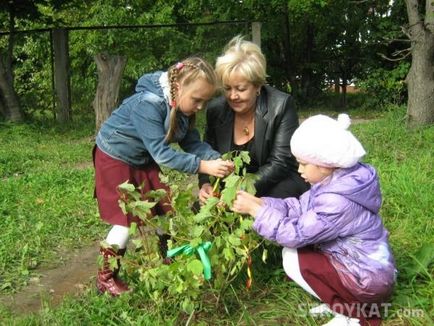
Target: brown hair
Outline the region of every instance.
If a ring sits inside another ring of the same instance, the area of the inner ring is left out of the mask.
[[[217,78],[213,67],[207,62],[201,58],[197,57],[190,57],[170,67],[168,71],[168,79],[169,77],[171,107],[169,128],[165,139],[168,143],[172,138],[177,128],[177,121],[176,116],[178,108],[178,103],[176,103],[176,98],[177,92],[176,83],[178,83],[186,86],[198,79],[203,79],[211,85],[217,86]],[[189,127],[193,129],[195,120],[195,114],[189,117]]]

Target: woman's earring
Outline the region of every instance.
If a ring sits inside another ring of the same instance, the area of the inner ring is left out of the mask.
[[[259,90],[256,92],[256,96],[259,96],[260,94],[260,90]]]

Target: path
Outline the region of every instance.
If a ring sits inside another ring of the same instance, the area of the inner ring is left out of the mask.
[[[8,308],[13,312],[17,314],[21,314],[39,311],[42,307],[42,303],[47,303],[51,306],[58,305],[66,294],[76,294],[83,290],[88,286],[92,286],[97,269],[97,264],[98,244],[95,245],[75,250],[70,257],[66,260],[65,264],[54,269],[38,270],[40,278],[32,280],[27,287],[23,288],[21,291],[11,295],[4,295],[0,296],[0,304]]]

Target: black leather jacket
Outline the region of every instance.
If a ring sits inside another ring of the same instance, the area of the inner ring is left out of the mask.
[[[257,174],[259,178],[255,185],[257,190],[258,195],[266,194],[273,185],[286,178],[291,174],[297,174],[298,164],[291,153],[290,144],[290,140],[294,131],[299,125],[297,113],[291,96],[270,86],[266,85],[261,88],[260,96],[258,98],[256,107],[254,144],[256,153],[256,160],[259,166]],[[211,100],[207,107],[207,122],[204,140],[210,144],[213,148],[223,154],[231,150],[234,126],[234,113],[223,96]],[[199,187],[210,180],[207,175],[199,175]]]

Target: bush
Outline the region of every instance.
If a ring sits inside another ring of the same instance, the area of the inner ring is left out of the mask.
[[[367,105],[371,107],[382,106],[389,104],[401,105],[405,103],[407,98],[407,94],[406,87],[404,82],[405,78],[408,73],[410,66],[409,62],[402,62],[397,67],[392,70],[387,70],[383,68],[379,68],[369,73],[367,78],[359,83],[359,87],[370,95]]]

